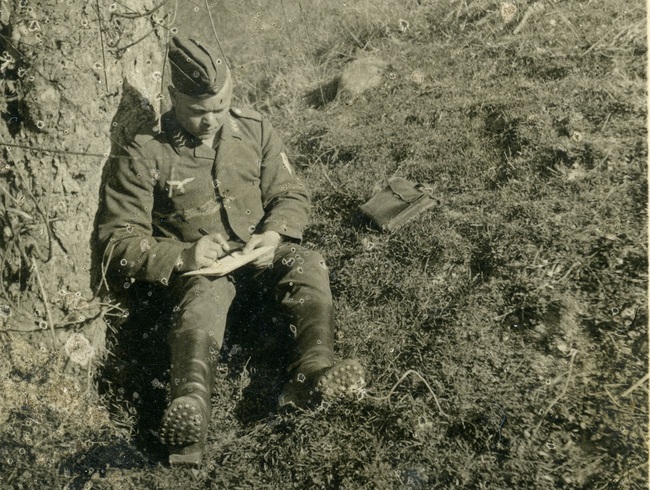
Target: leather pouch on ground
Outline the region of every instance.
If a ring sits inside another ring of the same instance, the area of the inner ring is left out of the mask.
[[[433,197],[431,188],[423,184],[415,183],[400,177],[393,177],[388,180],[388,185],[359,207],[360,211],[380,228],[385,231],[391,231],[397,229],[411,219],[434,206],[439,205],[440,201]]]

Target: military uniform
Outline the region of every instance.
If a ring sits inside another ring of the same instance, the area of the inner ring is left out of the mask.
[[[104,248],[104,261],[111,276],[118,278],[117,284],[127,286],[134,280],[167,286],[174,303],[169,340],[172,358],[172,403],[163,420],[161,436],[170,447],[170,461],[196,463],[200,458],[210,413],[210,399],[213,377],[212,368],[223,339],[228,311],[237,291],[229,277],[183,276],[175,272],[182,252],[202,237],[199,229],[222,234],[232,244],[248,242],[252,235],[274,230],[285,239],[276,249],[272,264],[265,268],[250,270],[245,276],[249,285],[262,291],[285,312],[300,355],[292,365],[292,376],[285,400],[292,402],[306,394],[308,398],[320,386],[324,395],[346,391],[350,384],[363,382],[360,366],[349,361],[335,365],[333,353],[332,301],[325,262],[320,254],[299,246],[308,218],[309,202],[308,193],[296,176],[283,150],[281,140],[269,122],[256,111],[231,109],[211,148],[189,133],[179,122],[173,109],[162,117],[162,132],[146,132],[135,137],[122,154],[109,162],[103,207],[98,224],[98,237]],[[178,63],[192,60],[183,54]]]
[[[112,257],[120,257],[120,267],[124,275],[149,282],[168,283],[180,252],[201,237],[199,228],[224,233],[230,240],[248,242],[252,233],[272,230],[291,239],[300,240],[308,219],[309,201],[307,192],[295,175],[283,151],[279,137],[270,124],[256,111],[233,109],[222,131],[217,150],[211,149],[182,129],[171,111],[163,116],[163,130],[161,134],[139,134],[126,149],[126,155],[113,161],[105,191],[106,203],[99,228],[99,240],[111,239]]]

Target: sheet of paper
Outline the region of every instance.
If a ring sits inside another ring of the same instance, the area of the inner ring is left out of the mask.
[[[233,255],[227,255],[218,260],[211,266],[184,273],[183,276],[194,276],[198,275],[209,276],[222,276],[227,274],[240,267],[253,261],[268,251],[274,248],[271,246],[265,246],[254,250],[244,255],[239,251],[233,252]]]

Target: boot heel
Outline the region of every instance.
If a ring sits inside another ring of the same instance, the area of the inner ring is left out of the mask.
[[[200,469],[204,448],[204,442],[199,442],[191,445],[181,447],[173,446],[169,446],[169,462],[171,466],[191,465],[197,467],[195,468]]]

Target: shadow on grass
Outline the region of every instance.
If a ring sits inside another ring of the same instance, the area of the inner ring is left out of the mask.
[[[277,401],[283,386],[288,380],[286,368],[295,354],[290,335],[287,318],[275,309],[263,298],[250,291],[240,290],[236,301],[230,311],[229,320],[221,356],[222,360],[228,362],[231,368],[231,373],[239,379],[240,386],[245,385],[235,409],[235,416],[242,424],[250,424],[266,418],[277,409]]]
[[[73,479],[66,488],[73,490],[79,490],[85,488],[87,483],[96,474],[103,478],[109,469],[141,469],[152,465],[151,461],[142,453],[124,440],[117,439],[104,445],[80,452],[63,461],[58,472]]]
[[[107,337],[109,356],[99,371],[99,392],[110,411],[115,424],[132,431],[132,441],[126,444],[134,451],[141,452],[142,459],[150,463],[167,463],[167,448],[156,438],[159,424],[167,404],[170,358],[167,337],[171,320],[171,302],[162,288],[136,283],[130,289],[130,296],[122,304],[127,305],[131,314],[109,330]],[[241,387],[241,394],[235,409],[235,416],[241,423],[248,424],[264,419],[277,408],[277,400],[286,378],[286,368],[292,355],[288,325],[285,318],[268,306],[266,300],[242,289],[230,309],[228,324],[219,362],[228,366],[229,378],[216,381]],[[213,396],[230,396],[231,387],[215,386]],[[79,464],[73,465],[72,471],[78,473]]]
[[[312,90],[306,94],[303,99],[309,106],[319,110],[336,99],[338,93],[339,83],[338,77],[331,80],[331,81]]]
[[[130,311],[129,317],[114,323],[107,333],[107,346],[109,354],[98,374],[99,392],[108,408],[116,425],[128,428],[133,434],[132,444],[144,453],[146,458],[154,462],[162,462],[166,460],[167,454],[166,448],[157,440],[156,433],[166,405],[165,386],[169,376],[170,355],[166,339],[170,323],[171,307],[163,289],[155,286],[136,283],[130,289],[129,295],[120,302]]]

